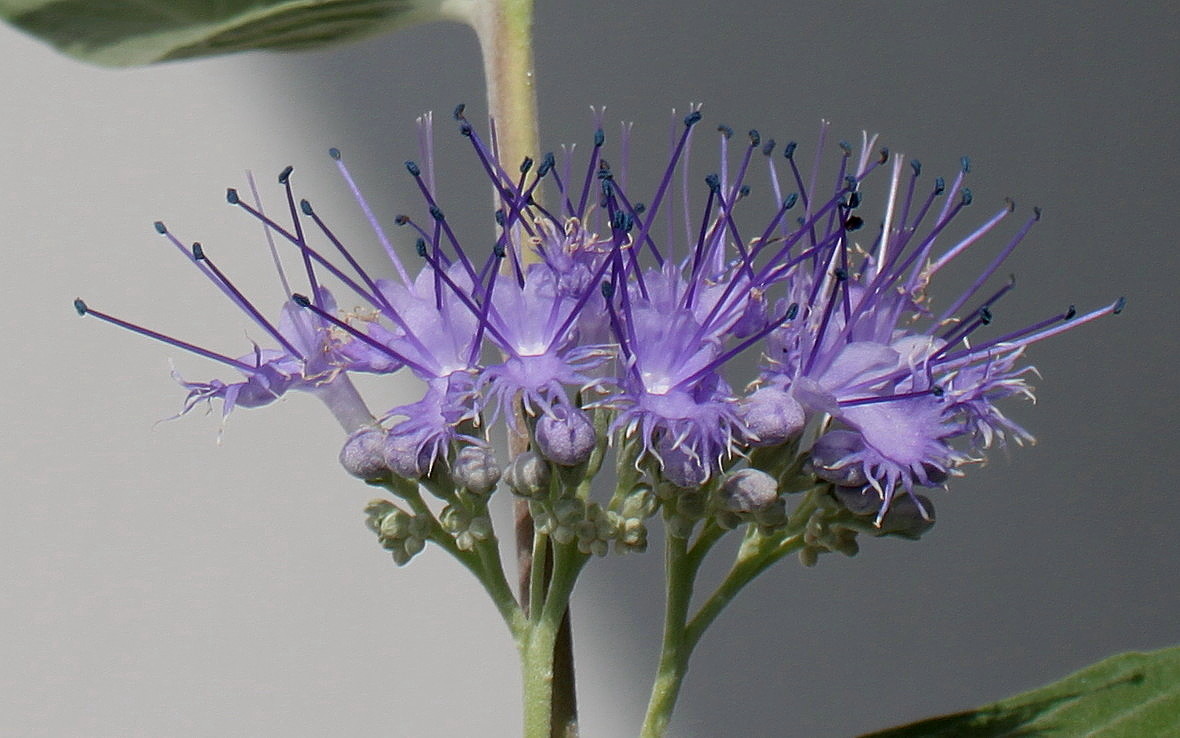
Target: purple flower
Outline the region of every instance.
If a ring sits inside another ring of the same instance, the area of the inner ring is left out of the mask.
[[[350,432],[374,422],[347,379],[352,372],[387,374],[408,371],[426,384],[422,398],[382,415],[384,465],[405,477],[420,477],[455,458],[463,447],[486,448],[487,425],[501,417],[517,431],[518,407],[550,461],[569,466],[582,462],[596,440],[585,410],[614,413],[609,432],[615,448],[628,449],[648,479],[696,489],[727,473],[742,473],[754,447],[780,447],[807,456],[809,478],[876,501],[879,526],[899,493],[920,514],[925,509],[914,488],[940,486],[993,445],[1032,438],[996,405],[1013,396],[1032,398],[1023,354],[1028,345],[1122,308],[1122,300],[1078,317],[1073,308],[1016,330],[994,328],[997,306],[1015,284],[987,285],[1039,218],[1038,209],[1013,231],[987,268],[945,305],[933,305],[926,288],[953,259],[1000,230],[1016,208],[1009,200],[962,238],[946,238],[974,198],[963,184],[970,168],[965,158],[953,181],[922,185],[921,165],[877,148],[875,137],[865,136],[858,148],[842,142],[835,171],[824,170],[825,124],[812,171],[801,171],[792,142],[776,157],[775,144],[751,130],[746,144],[732,153],[733,131],[721,126],[719,167],[694,188],[686,171],[700,112],[694,109],[674,130],[672,154],[649,198],[629,193],[626,156],[616,170],[604,157],[605,135],[597,129],[585,168],[576,176],[571,155],[502,163],[458,110],[455,119],[497,199],[495,242],[491,248],[467,248],[444,214],[447,204],[434,188],[431,119],[421,118],[422,165],[407,161],[406,169],[421,193],[422,215],[395,218],[421,260],[417,271],[405,265],[335,149],[329,152],[390,259],[388,273],[369,275],[306,200],[296,206],[288,170],[281,174],[292,222],[284,226],[230,190],[228,200],[255,218],[302,263],[308,298],[294,292],[280,271],[288,300],[277,325],[270,324],[196,245],[190,251],[160,225],[156,227],[278,345],[234,359],[77,305],[78,310],[233,367],[246,377],[242,382],[186,382],[186,411],[202,400],[221,399],[224,411],[266,404],[292,389],[323,396]],[[863,185],[881,175],[888,179],[880,215],[868,216]],[[771,185],[758,192],[750,170],[761,158]],[[323,282],[361,308],[341,313]]]

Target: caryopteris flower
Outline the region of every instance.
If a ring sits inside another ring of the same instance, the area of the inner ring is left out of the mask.
[[[974,198],[963,184],[970,168],[965,158],[949,186],[941,177],[924,185],[920,163],[891,154],[866,135],[857,148],[841,142],[833,171],[824,169],[825,124],[813,167],[804,173],[792,142],[781,150],[752,130],[740,152],[730,153],[733,131],[721,126],[721,162],[698,186],[683,186],[699,111],[678,122],[670,158],[649,197],[627,191],[626,161],[614,169],[604,157],[606,138],[599,126],[584,168],[575,170],[572,155],[503,163],[457,110],[459,129],[497,197],[497,230],[491,247],[483,233],[466,242],[454,231],[433,182],[430,119],[422,118],[423,164],[405,164],[422,197],[422,214],[394,220],[420,259],[417,271],[404,264],[335,149],[331,154],[391,262],[387,274],[369,274],[306,200],[296,205],[288,169],[281,174],[290,220],[283,224],[229,190],[229,201],[263,224],[268,238],[285,244],[303,269],[298,293],[280,272],[289,299],[271,324],[199,245],[185,246],[160,223],[156,229],[256,323],[275,344],[234,359],[76,304],[80,311],[228,365],[244,376],[241,381],[186,382],[185,412],[201,401],[221,399],[224,412],[267,404],[290,390],[310,391],[326,401],[352,436],[342,458],[355,475],[441,479],[483,496],[501,478],[487,427],[498,418],[530,438],[535,450],[503,466],[508,487],[536,502],[552,481],[599,464],[610,446],[631,486],[617,492],[606,513],[594,503],[563,504],[537,513],[591,551],[605,550],[605,540],[642,539],[628,522],[636,494],[696,515],[749,515],[775,507],[775,496],[828,485],[832,508],[869,519],[881,529],[914,536],[930,524],[929,502],[914,490],[940,486],[995,444],[1031,438],[997,406],[1010,396],[1032,397],[1024,350],[1035,342],[1122,308],[1122,300],[1079,316],[1073,308],[1028,325],[999,329],[995,310],[1014,283],[988,284],[1040,217],[1037,209],[1005,237],[986,270],[943,302],[929,299],[930,284],[952,260],[1001,231],[1016,207],[1008,200],[964,236],[962,223]],[[421,399],[373,419],[348,380],[355,373],[414,374],[426,387]],[[848,529],[817,525],[809,540],[827,541],[829,550],[855,550]],[[874,177],[884,201],[870,214],[866,200]],[[324,282],[336,292],[362,307],[341,312]],[[770,187],[755,188],[754,166],[768,170]],[[452,512],[451,528],[471,516]]]

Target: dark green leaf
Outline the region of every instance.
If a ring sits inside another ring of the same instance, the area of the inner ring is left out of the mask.
[[[1073,674],[1060,681],[973,711],[941,716],[867,735],[861,738],[991,738],[1033,736],[1040,738],[1087,736],[1094,738],[1141,738],[1145,736],[1180,736],[1180,646],[1149,653],[1126,653],[1112,657]]]
[[[414,23],[447,18],[462,20],[455,9],[464,4],[445,0],[0,0],[0,15],[15,26],[82,60],[110,66],[126,66],[258,49],[289,50],[311,48],[363,37]]]

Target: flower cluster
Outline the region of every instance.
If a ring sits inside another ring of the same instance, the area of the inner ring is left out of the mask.
[[[1009,200],[967,234],[949,238],[972,201],[965,158],[952,181],[924,182],[920,162],[891,154],[866,135],[857,148],[841,141],[838,170],[825,174],[822,162],[826,125],[810,172],[799,165],[793,141],[781,149],[752,130],[741,147],[723,125],[719,167],[698,189],[683,184],[699,110],[677,122],[672,153],[652,195],[640,202],[604,157],[605,137],[598,126],[585,168],[574,169],[572,153],[515,163],[501,161],[458,109],[455,119],[495,193],[497,232],[492,248],[471,249],[455,234],[432,180],[430,118],[423,118],[423,163],[406,162],[424,204],[422,217],[398,216],[396,223],[415,245],[419,269],[405,265],[335,149],[330,152],[390,260],[388,274],[367,273],[306,199],[296,203],[288,169],[280,175],[290,220],[284,224],[230,190],[227,200],[265,225],[269,237],[291,246],[307,288],[290,294],[277,323],[270,322],[196,244],[187,247],[159,222],[156,228],[277,344],[230,358],[77,304],[77,310],[228,365],[244,376],[240,381],[187,382],[186,412],[202,401],[220,399],[224,412],[266,404],[295,389],[321,396],[351,435],[340,458],[348,470],[361,478],[446,479],[472,496],[487,495],[501,480],[487,428],[499,418],[534,449],[505,467],[505,485],[528,498],[575,469],[596,468],[610,446],[631,486],[616,495],[614,518],[592,504],[577,515],[537,514],[555,527],[583,522],[587,550],[602,551],[608,539],[641,538],[632,523],[654,509],[629,517],[616,513],[637,495],[729,521],[772,525],[783,494],[825,485],[838,507],[888,529],[891,509],[928,522],[933,511],[915,489],[940,486],[992,446],[1031,437],[996,406],[1010,396],[1031,397],[1025,347],[1068,328],[1120,310],[1122,300],[1080,316],[1069,310],[1017,329],[995,330],[993,310],[1014,284],[987,285],[1040,216],[1034,208],[983,272],[945,305],[932,305],[926,287],[948,263],[998,229],[1016,209]],[[349,381],[352,373],[412,373],[425,387],[421,399],[374,418]],[[401,519],[372,523],[403,551],[425,534]],[[883,209],[865,215],[866,181],[885,177]],[[769,193],[756,193],[749,183],[756,164],[769,170]],[[364,307],[341,312],[325,281]]]

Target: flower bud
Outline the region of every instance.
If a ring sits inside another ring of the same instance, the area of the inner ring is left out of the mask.
[[[719,491],[720,500],[727,511],[748,513],[770,508],[778,498],[778,486],[775,479],[761,470],[746,468],[732,473],[726,476]]]
[[[552,462],[562,466],[576,466],[588,460],[597,443],[596,433],[593,425],[585,413],[576,409],[557,408],[556,414],[545,414],[538,420],[535,433],[536,441],[540,453]]]
[[[859,433],[847,430],[833,430],[820,437],[811,448],[807,468],[818,477],[835,484],[847,487],[860,487],[869,482],[860,462],[845,459],[864,448],[864,442]]]
[[[524,497],[531,497],[542,494],[548,490],[550,479],[550,470],[547,462],[536,453],[531,451],[526,451],[516,456],[508,467],[504,475],[504,480],[514,493]]]
[[[750,395],[740,406],[739,415],[755,439],[751,441],[751,446],[772,446],[781,444],[795,437],[802,431],[806,420],[803,408],[793,396],[775,387],[763,387]]]
[[[452,466],[452,476],[456,482],[474,494],[483,495],[492,492],[501,477],[501,471],[492,452],[483,446],[469,445],[459,449]]]
[[[386,437],[383,446],[383,454],[385,465],[396,474],[407,479],[419,479],[429,473],[434,461],[432,450],[427,446],[420,444],[419,439],[412,434],[400,435],[390,432]]]
[[[386,435],[385,431],[379,428],[368,426],[355,431],[348,437],[339,454],[339,461],[348,473],[361,479],[370,480],[385,477],[390,473],[384,459],[383,447]]]
[[[891,535],[916,540],[934,525],[935,520],[932,502],[923,495],[905,494],[894,498],[879,525],[880,535]]]
[[[837,485],[833,487],[832,493],[843,507],[853,514],[860,516],[875,516],[880,510],[882,503],[881,494],[867,485],[860,487],[841,486]]]
[[[656,449],[661,466],[662,476],[673,485],[682,488],[697,488],[707,482],[710,476],[710,471],[704,465],[696,454],[691,453],[682,446],[675,446],[664,436],[657,442]]]

